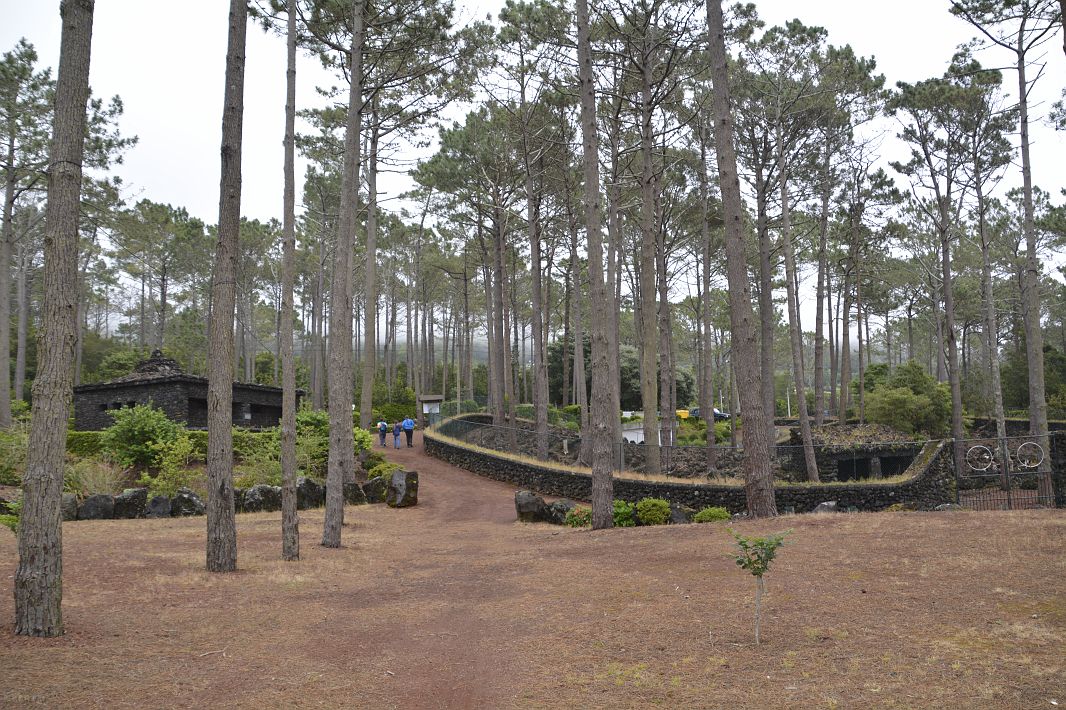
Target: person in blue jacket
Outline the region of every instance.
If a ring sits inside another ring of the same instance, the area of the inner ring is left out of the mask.
[[[413,447],[412,438],[413,440],[413,431],[415,427],[415,422],[409,417],[405,417],[401,424],[406,438],[407,447]]]
[[[394,447],[397,449],[401,448],[400,442],[401,440],[402,424],[398,421],[394,424],[393,431],[394,443]]]

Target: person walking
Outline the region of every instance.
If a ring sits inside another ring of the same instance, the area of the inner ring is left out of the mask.
[[[397,421],[394,425],[393,430],[394,446],[397,450],[401,448],[401,438],[402,426],[401,422]]]
[[[386,447],[386,437],[388,430],[388,423],[383,419],[377,423],[378,434],[379,432],[380,446],[382,447]]]
[[[413,448],[413,431],[415,427],[414,421],[409,417],[405,417],[401,424],[406,438],[406,443],[408,448]]]

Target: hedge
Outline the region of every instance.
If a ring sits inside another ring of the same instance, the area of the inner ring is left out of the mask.
[[[67,436],[67,451],[72,454],[84,458],[88,458],[100,455],[102,451],[102,443],[103,431],[68,431]]]

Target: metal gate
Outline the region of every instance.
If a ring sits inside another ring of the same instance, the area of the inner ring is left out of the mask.
[[[1054,507],[1055,498],[1046,445],[1037,437],[1008,437],[1003,439],[991,438],[962,441],[959,449],[964,455],[964,463],[956,468],[957,490],[957,501],[961,506],[973,510],[1012,510]]]

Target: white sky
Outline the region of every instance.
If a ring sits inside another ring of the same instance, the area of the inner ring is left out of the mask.
[[[121,95],[126,107],[121,123],[123,134],[139,136],[140,141],[117,170],[127,184],[129,199],[147,198],[184,207],[210,224],[217,220],[220,130],[228,7],[227,0],[185,0],[179,4],[152,0],[97,0],[90,79],[95,96]],[[759,14],[770,26],[798,16],[805,24],[826,27],[831,44],[850,44],[862,56],[874,55],[890,86],[901,80],[912,82],[942,74],[956,46],[974,35],[969,26],[949,15],[948,0],[896,0],[889,2],[842,0],[759,0]],[[266,34],[257,26],[248,27],[243,172],[243,213],[250,218],[281,218],[285,46],[283,38]],[[1047,68],[1033,95],[1033,180],[1060,201],[1066,178],[1062,165],[1066,152],[1066,134],[1055,134],[1041,119],[1066,83],[1066,63],[1058,36],[1045,45]],[[23,36],[36,46],[42,66],[57,66],[60,26],[57,0],[0,0],[0,50],[7,51]],[[338,83],[313,58],[301,57],[298,67],[298,103],[301,108],[323,104],[313,87]],[[482,16],[501,7],[501,0],[462,3],[462,17]],[[382,176],[382,191],[395,195],[408,186],[403,176]],[[1011,57],[994,50],[980,56],[985,66],[1003,66]],[[889,138],[882,146],[888,160],[905,158],[899,143]],[[1021,182],[1013,170],[1001,186],[1004,190]],[[1013,72],[1004,76],[1008,89],[1016,81]],[[304,163],[297,162],[297,180],[303,179]],[[885,125],[890,134],[898,130],[890,122]]]

